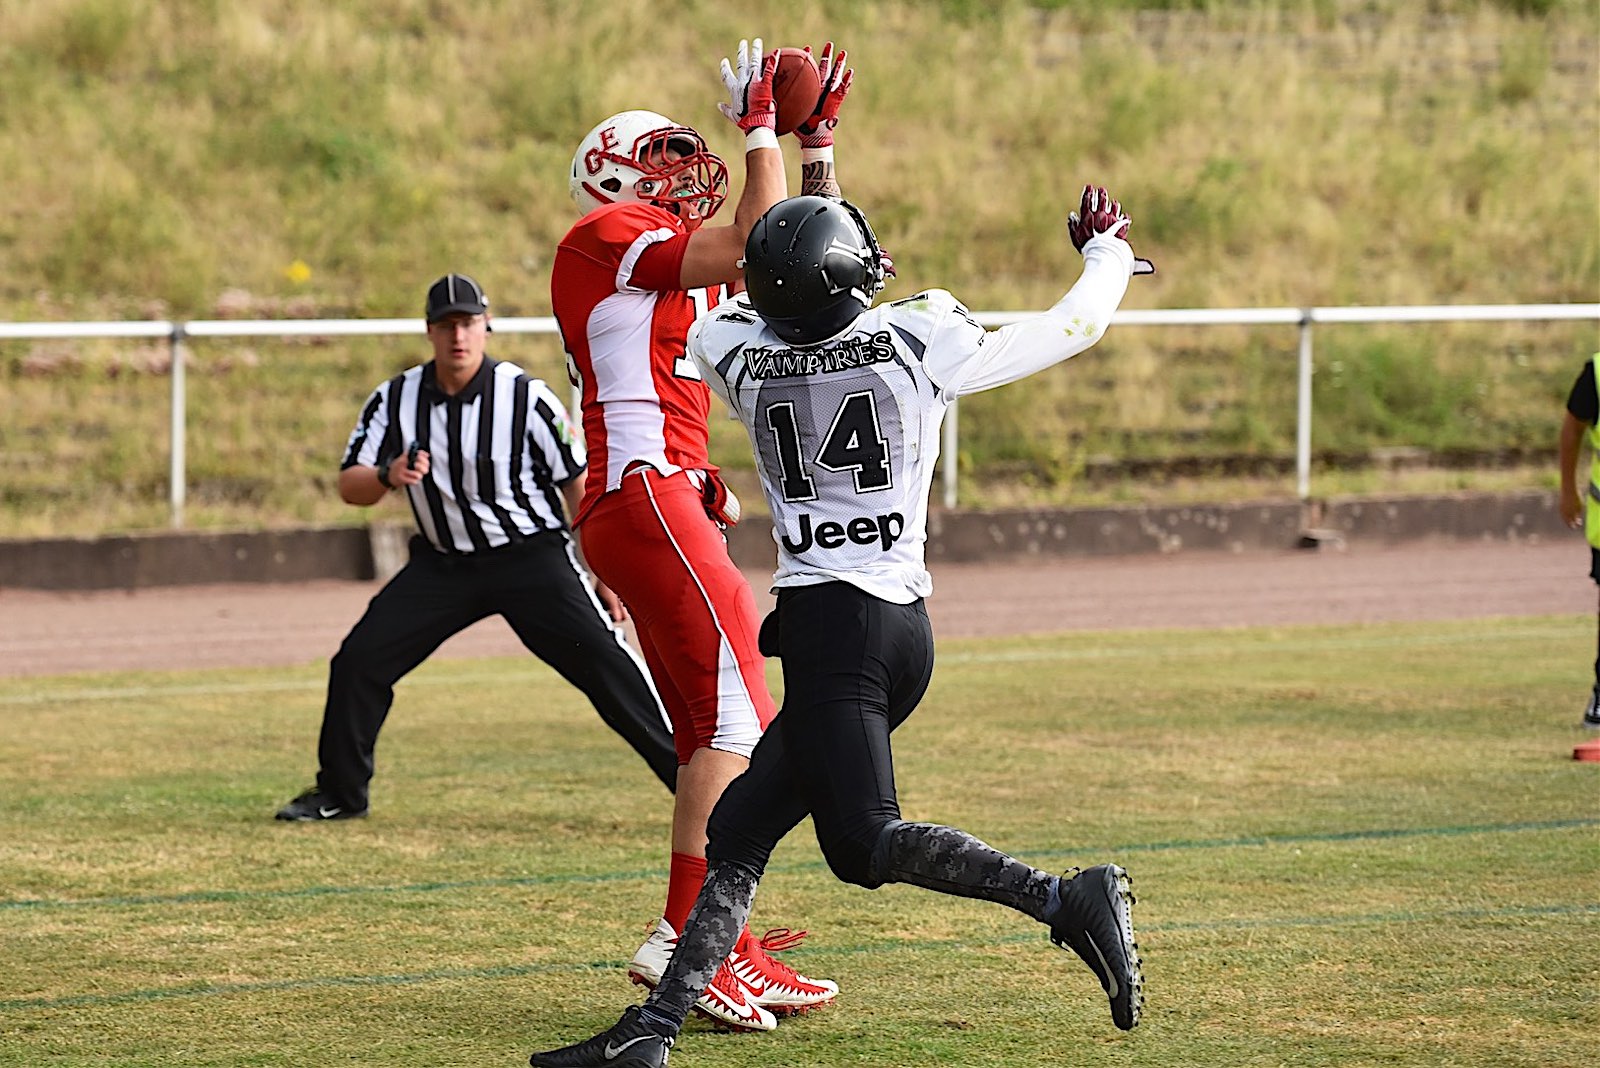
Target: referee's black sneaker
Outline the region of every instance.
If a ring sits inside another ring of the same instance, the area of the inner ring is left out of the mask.
[[[297,796],[282,807],[276,814],[275,819],[283,821],[322,821],[365,817],[368,811],[366,806],[356,808],[336,799],[314,787]]]
[[[1144,998],[1141,968],[1131,916],[1134,899],[1126,871],[1117,865],[1100,865],[1061,879],[1059,887],[1060,907],[1048,920],[1053,943],[1076,953],[1095,973],[1109,1000],[1113,1020],[1118,1029],[1131,1030],[1138,1024]]]
[[[651,1027],[641,1016],[639,1005],[627,1007],[618,1023],[606,1031],[580,1043],[550,1051],[532,1054],[529,1061],[531,1068],[665,1068],[674,1039]]]

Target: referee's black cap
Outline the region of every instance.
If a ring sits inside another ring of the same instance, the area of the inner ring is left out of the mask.
[[[467,275],[452,273],[439,278],[430,288],[427,295],[425,315],[427,322],[431,324],[452,315],[479,315],[488,313],[489,300],[480,286]]]

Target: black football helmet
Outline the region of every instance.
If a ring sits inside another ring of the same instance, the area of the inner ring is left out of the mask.
[[[745,282],[750,301],[765,323],[785,342],[799,346],[810,345],[838,335],[870,307],[874,296],[884,287],[885,273],[881,251],[866,217],[849,202],[814,196],[800,196],[778,202],[756,222],[746,242],[744,257]]]

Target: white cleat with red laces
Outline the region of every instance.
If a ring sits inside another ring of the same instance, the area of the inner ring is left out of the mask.
[[[695,1010],[718,1026],[737,1031],[757,1032],[774,1030],[777,1025],[776,1016],[759,1002],[751,989],[740,980],[730,966],[731,957],[716,972],[711,982],[694,1006]],[[659,984],[677,944],[677,934],[665,920],[661,918],[649,937],[635,954],[627,969],[631,982],[653,989]]]
[[[793,948],[803,940],[807,932],[794,932],[784,928],[770,930],[759,941],[746,929],[726,963],[753,994],[758,1004],[779,1016],[800,1014],[830,1004],[838,996],[838,986],[832,980],[808,978],[769,954]]]

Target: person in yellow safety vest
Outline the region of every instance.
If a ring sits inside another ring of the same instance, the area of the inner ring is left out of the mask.
[[[1583,527],[1591,547],[1590,577],[1600,586],[1600,427],[1600,385],[1597,381],[1596,365],[1600,360],[1600,353],[1596,353],[1584,366],[1568,397],[1559,446],[1559,456],[1561,483],[1559,503],[1560,514],[1570,528]],[[1582,726],[1592,730],[1600,730],[1600,653],[1596,653],[1595,684],[1584,712]],[[1580,491],[1577,476],[1580,444],[1586,436],[1590,447],[1591,461],[1589,481]]]

